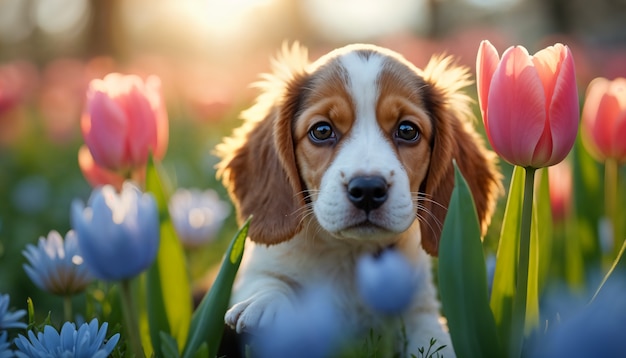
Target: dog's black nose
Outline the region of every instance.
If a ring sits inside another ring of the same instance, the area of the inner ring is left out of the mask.
[[[359,176],[350,180],[348,184],[347,191],[349,200],[358,208],[368,212],[381,206],[387,200],[387,190],[388,186],[384,178],[377,176]]]

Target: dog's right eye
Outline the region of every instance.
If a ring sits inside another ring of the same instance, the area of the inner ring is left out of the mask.
[[[321,143],[326,142],[330,140],[333,140],[337,137],[332,127],[329,123],[325,122],[321,122],[314,125],[309,131],[309,136],[313,142],[317,143]]]

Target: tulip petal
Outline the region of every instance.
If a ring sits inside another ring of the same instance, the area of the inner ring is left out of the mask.
[[[607,155],[610,151],[608,145],[610,142],[610,131],[599,131],[597,134],[596,131],[606,127],[603,122],[608,118],[599,116],[599,108],[604,96],[608,91],[611,82],[605,78],[596,78],[590,82],[587,88],[585,100],[582,113],[582,127],[583,125],[582,136],[583,142],[587,150],[597,159],[602,161],[605,160]]]
[[[115,188],[120,189],[124,181],[124,177],[116,173],[103,168],[96,164],[89,150],[86,146],[82,146],[79,150],[78,157],[79,166],[85,178],[93,188],[109,184],[114,186]]]
[[[127,129],[127,120],[125,114],[116,102],[105,92],[91,88],[88,92],[88,98],[87,111],[83,115],[81,119],[81,126],[86,145],[88,146],[96,163],[103,167],[113,170],[124,169],[123,155],[125,150],[124,138],[126,137]]]
[[[613,142],[613,154],[615,158],[617,158],[620,163],[626,162],[626,140],[624,139],[626,132],[626,110],[622,110],[621,114],[618,117],[615,124],[615,128]],[[622,96],[626,96],[624,93]]]
[[[556,67],[556,80],[552,89],[546,89],[546,95],[549,102],[548,114],[551,139],[551,152],[549,158],[545,160],[541,158],[535,158],[541,166],[550,166],[561,162],[568,154],[571,150],[575,142],[578,130],[578,124],[580,116],[578,94],[573,57],[568,47],[558,44],[550,48],[558,52],[552,52],[556,60],[561,61],[560,65]],[[543,79],[544,85],[547,81]]]
[[[128,133],[125,144],[126,152],[126,156],[130,161],[132,166],[142,165],[146,163],[148,158],[148,153],[156,147],[157,138],[156,133],[156,115],[153,110],[151,104],[145,94],[144,84],[138,76],[126,76],[123,81],[123,94],[116,99],[129,119],[128,124]]]
[[[494,74],[489,92],[489,100],[487,121],[486,125],[489,129],[489,138],[493,148],[497,153],[510,163],[521,166],[531,166],[535,149],[545,129],[546,117],[546,102],[542,82],[525,48],[519,46],[510,48],[503,54],[501,62]]]
[[[606,158],[613,158],[614,154],[613,150],[614,146],[614,135],[622,134],[616,131],[617,119],[620,115],[621,109],[619,103],[619,99],[610,90],[602,96],[597,110],[595,126],[592,129],[592,133],[597,147],[605,159]],[[616,139],[619,141],[624,141],[624,137]]]
[[[485,40],[480,43],[477,57],[476,68],[476,82],[477,86],[479,103],[483,118],[483,122],[484,124],[487,120],[488,95],[493,75],[499,63],[499,56],[494,46],[489,41]],[[490,130],[486,127],[487,132]]]
[[[565,47],[559,43],[554,46],[550,46],[538,52],[532,56],[532,61],[542,82],[546,99],[547,98],[551,98],[557,81],[557,75],[560,71],[561,66],[565,53]]]
[[[156,76],[150,76],[146,79],[145,86],[145,94],[151,105],[152,109],[156,116],[156,123],[157,139],[156,146],[153,150],[153,154],[155,158],[162,159],[168,147],[169,131],[169,126],[167,113],[161,89],[161,80]]]
[[[626,83],[626,79],[621,77],[613,80],[609,89],[610,94],[613,95],[618,103],[619,110],[614,117],[611,145],[611,157],[616,159],[620,162],[626,161]]]

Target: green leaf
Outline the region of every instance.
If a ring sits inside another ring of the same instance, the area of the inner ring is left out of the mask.
[[[193,356],[193,358],[203,358],[210,357],[209,354],[209,352],[206,341],[205,343],[204,341],[200,346],[196,352]],[[250,357],[250,355],[245,355],[245,357]]]
[[[158,166],[152,159],[149,163],[146,175],[146,190],[154,195],[157,202],[161,224],[159,249],[156,260],[147,273],[146,286],[146,294],[149,328],[152,345],[157,355],[162,346],[160,333],[164,331],[176,339],[179,349],[182,350],[188,335],[192,311],[191,289],[184,250],[177,236],[169,216],[168,207],[169,194]]]
[[[190,333],[183,353],[183,357],[187,358],[195,356],[199,348],[205,343],[208,347],[208,353],[207,357],[215,357],[222,335],[224,327],[224,316],[228,308],[232,286],[243,256],[245,239],[246,239],[251,218],[248,218],[233,238],[223,260],[220,270],[216,279],[208,293],[203,298],[199,306],[194,313],[191,322]]]
[[[486,269],[478,219],[471,192],[455,163],[455,183],[443,228],[439,249],[439,287],[443,311],[448,320],[448,324],[454,348],[457,354],[469,357],[502,357],[501,348],[497,334],[494,318],[489,306]]]
[[[165,332],[160,332],[161,350],[164,358],[178,358],[180,357],[178,348],[176,340],[170,335]]]
[[[587,269],[602,271],[602,252],[597,235],[598,229],[597,225],[603,215],[604,209],[601,198],[605,195],[602,180],[602,171],[600,165],[591,157],[582,143],[580,130],[573,151],[573,175],[575,215],[574,226],[570,232],[577,242],[579,250],[568,253],[567,262],[565,266],[569,271],[570,263],[577,263],[583,261]],[[576,279],[583,281],[584,277],[570,276],[570,282]],[[583,286],[582,282],[579,286]]]
[[[499,335],[504,348],[508,347],[512,318],[513,303],[516,290],[517,266],[523,197],[525,173],[522,167],[515,166],[512,176],[501,230],[496,259],[496,267],[493,280],[490,304],[498,329]]]

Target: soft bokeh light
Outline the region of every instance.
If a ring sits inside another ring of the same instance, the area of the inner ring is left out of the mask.
[[[492,9],[506,7],[515,5],[522,1],[523,0],[465,0],[472,5],[474,5],[479,7]]]
[[[423,0],[306,0],[302,2],[304,13],[308,16],[313,28],[327,38],[354,41],[362,40],[391,33],[414,28],[427,21],[428,13]]]
[[[34,10],[36,22],[41,29],[46,32],[53,35],[62,35],[66,36],[77,33],[80,29],[86,26],[89,16],[89,4],[87,0],[38,0]]]

